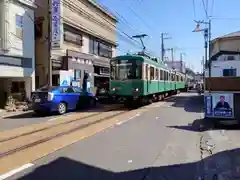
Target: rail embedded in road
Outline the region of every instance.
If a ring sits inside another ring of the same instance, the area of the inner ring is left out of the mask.
[[[6,133],[2,139],[1,137],[0,148],[0,163],[5,165],[4,167],[0,167],[0,174],[22,165],[33,161],[37,159],[47,155],[55,151],[71,144],[75,142],[85,138],[114,125],[118,122],[125,120],[139,113],[148,111],[148,108],[144,107],[129,111],[129,109],[123,108],[120,106],[114,107],[116,108],[111,107],[103,112],[90,112],[90,114],[86,114],[82,115],[77,113],[73,115],[68,119],[63,119],[56,121],[47,122],[42,124],[34,125],[20,129],[10,130],[5,132],[1,132],[0,134]]]
[[[90,136],[111,126],[114,125],[121,120],[128,118],[134,115],[138,110],[134,110],[130,111],[125,109],[121,110],[115,111],[109,111],[99,115],[89,118],[84,119],[84,121],[79,121],[76,125],[76,122],[66,125],[68,127],[63,126],[59,126],[52,129],[47,130],[30,135],[21,137],[1,143],[0,149],[1,155],[0,159],[0,163],[6,165],[0,167],[0,173],[4,173],[12,169],[33,161],[71,144],[84,138]],[[142,111],[146,111],[146,109],[142,109]]]

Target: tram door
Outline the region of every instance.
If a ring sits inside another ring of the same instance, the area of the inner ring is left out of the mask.
[[[147,88],[146,86],[147,91],[146,89],[148,95],[149,91],[149,67],[147,63],[145,66],[145,73],[146,77],[145,75],[147,83],[146,84]]]

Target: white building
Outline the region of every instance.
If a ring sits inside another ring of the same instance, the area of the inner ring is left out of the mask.
[[[181,61],[165,61],[165,62],[169,68],[172,68],[180,72],[181,72],[185,73],[186,71],[186,67],[185,62]]]
[[[13,1],[5,0],[1,0],[0,3],[0,85],[0,102],[2,103],[6,97],[11,94],[17,96],[17,97],[30,97],[31,91],[35,90],[35,53],[34,20],[34,10],[35,6],[33,0],[19,0]],[[25,95],[22,96],[21,92]]]

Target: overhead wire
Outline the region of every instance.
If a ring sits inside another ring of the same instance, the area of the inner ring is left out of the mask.
[[[125,32],[119,28],[118,28],[113,24],[104,18],[102,18],[103,20],[109,24],[109,25],[115,27],[113,28],[117,30],[117,35],[119,35],[122,40],[136,47],[139,47],[135,44],[138,43],[140,43],[134,39],[129,35]],[[84,10],[76,5],[72,0],[68,0],[68,5],[65,0],[64,2],[63,0],[62,1],[68,8],[68,9],[74,13],[78,12],[79,10],[80,15],[84,15],[83,14],[88,16],[88,18],[91,18],[91,15],[85,12],[84,11]],[[82,24],[78,23],[80,26],[85,27]],[[63,17],[59,17],[62,19],[67,20]],[[96,13],[100,16],[98,17],[101,17],[100,14]],[[77,6],[80,9],[76,9]],[[69,5],[70,4],[72,5]],[[77,11],[74,11],[75,10]],[[109,26],[108,27],[109,29]]]
[[[202,2],[205,14],[207,19],[209,18],[208,14],[208,10],[204,0],[202,0]],[[208,5],[208,2],[207,3]]]
[[[194,16],[194,20],[196,17],[196,13],[195,0],[192,0],[193,10]]]
[[[214,9],[215,1],[216,0],[212,0],[211,8],[210,15],[212,18]]]

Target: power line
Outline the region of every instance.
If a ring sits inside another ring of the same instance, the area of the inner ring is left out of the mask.
[[[128,5],[128,9],[142,22],[145,26],[151,30],[155,29],[152,27],[145,21],[140,17],[136,11],[134,11],[132,7]],[[146,12],[145,15],[147,16]],[[141,2],[143,2],[142,0]],[[144,14],[144,11],[143,12]]]
[[[125,18],[117,12],[116,13],[119,17],[121,19],[119,19],[122,23],[127,25],[128,28],[132,31],[140,33],[142,32],[140,32],[135,29],[133,29],[131,23],[130,24],[128,20],[125,19],[127,18]]]
[[[207,19],[208,19],[208,12],[207,7],[204,0],[202,0],[202,2],[205,14]]]
[[[215,0],[212,0],[211,10],[210,15],[211,16],[213,16],[214,7],[215,3]]]
[[[195,4],[195,0],[192,0],[193,7],[194,19],[196,18],[196,11]]]
[[[113,24],[104,18],[102,18],[102,19],[110,25],[114,27],[117,31],[117,33],[122,40],[136,47],[139,47],[134,43],[140,43],[134,39],[129,35],[125,32],[119,28],[118,28]],[[73,10],[80,11],[81,11],[81,15],[79,16],[84,15],[88,17],[88,18],[92,18],[89,14],[85,13],[83,9],[77,6],[73,1],[69,0],[68,1],[68,3],[64,1],[65,2],[61,1],[69,8],[67,9],[75,13],[75,11]],[[66,20],[64,21],[68,21],[63,17],[60,17],[60,18]],[[78,23],[80,25],[83,27],[85,27],[82,24]],[[100,14],[99,15],[96,11],[96,15],[97,13],[101,18]],[[107,28],[109,28],[108,26]],[[63,33],[62,31],[61,33]],[[140,48],[140,45],[139,46]]]
[[[146,23],[133,9],[129,6],[130,11],[141,21],[143,22],[141,23],[144,23],[146,27],[147,27],[152,30],[153,28]]]
[[[233,17],[211,17],[211,19],[216,20],[228,20],[226,21],[230,20],[239,21],[240,20],[240,16],[239,18],[233,18],[235,17],[231,18]]]

